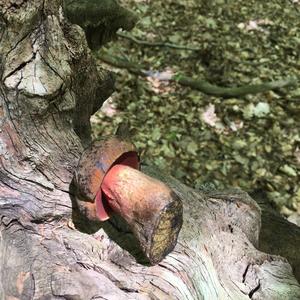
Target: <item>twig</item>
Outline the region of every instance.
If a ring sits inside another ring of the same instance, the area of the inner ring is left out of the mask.
[[[117,32],[117,35],[121,37],[129,40],[139,45],[141,45],[151,47],[166,47],[180,50],[195,51],[200,51],[200,49],[198,48],[185,46],[173,44],[172,43],[156,42],[152,42],[144,41],[130,35],[126,34],[122,32]]]

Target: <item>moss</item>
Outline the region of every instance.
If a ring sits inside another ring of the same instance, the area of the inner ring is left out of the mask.
[[[117,30],[121,28],[125,30],[131,30],[137,21],[137,16],[131,11],[120,6],[116,0],[77,0],[79,1],[66,0],[64,4],[64,12],[69,21],[82,27],[85,31],[88,43],[91,49],[97,49],[107,42],[113,39]]]

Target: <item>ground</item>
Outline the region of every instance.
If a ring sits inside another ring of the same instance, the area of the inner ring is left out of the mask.
[[[143,161],[155,164],[191,186],[198,188],[204,183],[211,182],[217,187],[238,186],[248,191],[259,189],[265,190],[273,204],[285,215],[289,216],[296,212],[300,213],[300,87],[288,88],[260,94],[228,99],[210,96],[183,86],[160,81],[156,77],[147,78],[134,75],[125,70],[113,68],[117,75],[117,90],[113,96],[106,104],[92,119],[95,137],[113,132],[119,123],[127,119],[135,131],[134,142],[140,150]],[[99,51],[142,65],[145,70],[158,71],[158,78],[177,72],[222,86],[229,87],[295,77],[300,78],[300,4],[297,0],[291,1],[244,1],[240,0],[192,1],[164,1],[122,0],[123,5],[135,11],[140,16],[140,21],[130,35],[144,41],[153,42],[165,42],[197,48],[196,51],[181,50],[164,47],[142,46],[122,37],[108,44]]]

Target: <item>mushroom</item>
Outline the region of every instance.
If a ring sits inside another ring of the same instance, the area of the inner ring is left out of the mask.
[[[158,180],[144,174],[139,169],[139,158],[135,146],[129,141],[118,136],[111,136],[95,142],[83,152],[78,165],[75,176],[75,184],[77,188],[76,198],[79,209],[89,220],[96,221],[106,221],[114,213],[122,217],[127,223],[136,237],[140,244],[141,248],[151,264],[155,264],[159,262],[169,253],[173,250],[176,244],[177,238],[182,225],[182,203],[178,196],[166,185]]]

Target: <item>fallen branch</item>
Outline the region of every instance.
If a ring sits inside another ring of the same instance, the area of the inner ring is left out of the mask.
[[[144,46],[153,47],[163,47],[175,49],[179,50],[194,51],[199,51],[200,49],[195,47],[191,47],[174,44],[166,42],[150,42],[141,40],[136,38],[136,37],[126,34],[122,32],[117,32],[117,34],[118,36],[126,39],[131,41],[136,44]]]
[[[136,75],[139,75],[144,77],[148,76],[145,71],[144,66],[140,65],[130,61],[128,61],[118,57],[114,57],[109,55],[100,53],[101,52],[96,52],[95,54],[97,58],[109,65],[119,68],[126,69],[130,72]]]
[[[218,96],[226,98],[235,97],[239,97],[244,96],[248,94],[254,94],[261,93],[285,87],[292,86],[296,85],[297,81],[295,78],[289,78],[282,80],[267,82],[261,84],[249,85],[245,85],[237,87],[222,87],[211,84],[207,81],[199,80],[184,76],[178,75],[173,78],[174,80],[180,84],[184,86],[188,86],[192,88],[200,91],[206,94],[211,95]]]
[[[254,94],[266,92],[271,90],[275,90],[280,88],[294,86],[298,83],[296,78],[289,78],[282,80],[267,82],[260,84],[249,85],[245,85],[237,87],[222,87],[215,85],[203,80],[194,79],[180,74],[176,74],[167,79],[165,77],[164,81],[176,82],[183,86],[187,86],[191,88],[199,91],[208,95],[216,96],[225,98],[236,97],[240,97],[244,96],[248,94]],[[155,74],[157,73],[147,70],[145,70],[144,66],[116,57],[113,57],[109,55],[100,53],[98,52],[96,55],[100,60],[108,64],[119,68],[123,68],[127,69],[131,73],[145,77],[156,77]]]

